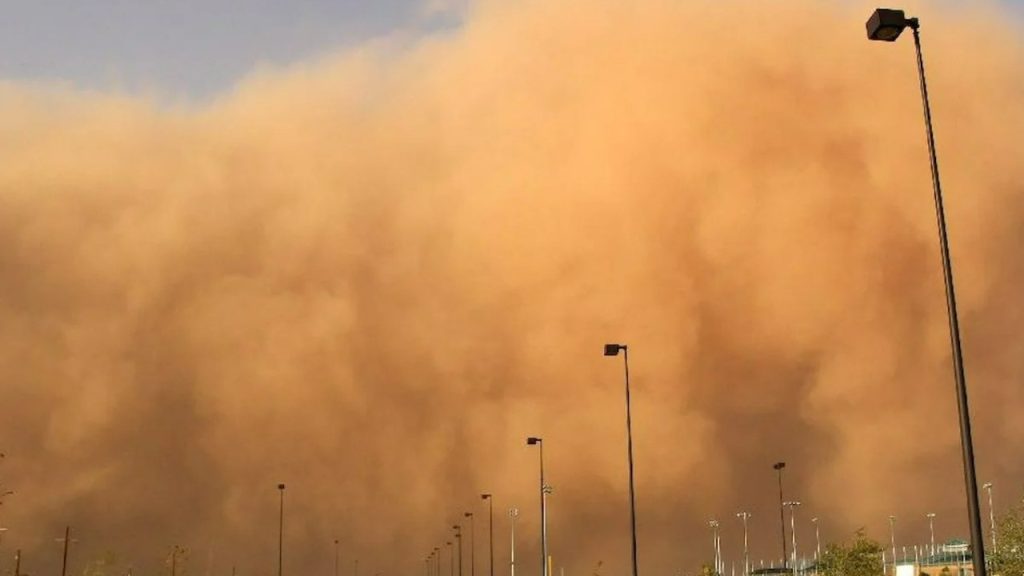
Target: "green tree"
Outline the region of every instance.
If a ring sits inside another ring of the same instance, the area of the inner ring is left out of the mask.
[[[703,576],[718,576],[716,571],[711,565],[707,564],[703,564],[698,575]]]
[[[994,572],[1000,576],[1024,576],[1024,512],[1021,505],[1017,505],[1000,517],[997,523],[997,546],[991,556]]]
[[[852,541],[845,544],[829,544],[823,554],[818,565],[818,573],[822,576],[879,576],[883,574],[882,549],[879,543],[866,537],[862,529],[856,532]]]

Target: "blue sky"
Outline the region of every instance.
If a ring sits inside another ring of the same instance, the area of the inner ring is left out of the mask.
[[[237,79],[261,64],[283,65],[395,31],[428,29],[456,22],[457,7],[467,0],[0,0],[0,79],[62,81],[84,88],[154,94],[171,99],[201,100],[231,87]],[[1024,14],[1024,0],[1004,0]],[[439,13],[430,7],[449,9]]]
[[[428,9],[432,6],[454,6],[459,3],[421,0],[0,0],[0,79],[59,80],[90,89],[117,89],[129,92],[151,92],[170,97],[202,98],[225,89],[259,64],[285,64],[401,29],[420,29],[450,23],[455,16]]]

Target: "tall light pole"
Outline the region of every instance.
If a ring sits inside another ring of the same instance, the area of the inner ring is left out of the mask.
[[[515,576],[515,531],[516,519],[518,518],[519,512],[517,508],[514,507],[509,509],[509,513],[511,526],[511,535],[510,558],[510,576]]]
[[[902,10],[877,9],[868,20],[866,26],[869,39],[894,42],[906,27],[910,27],[913,33],[929,155],[941,257],[943,268],[952,355],[952,360],[958,408],[962,454],[970,529],[974,576],[986,576],[984,545],[980,518],[970,417],[952,268],[948,242],[938,163],[919,30],[919,19],[907,18]]]
[[[896,576],[896,553],[895,530],[895,522],[896,518],[893,514],[889,516],[890,530],[891,544],[893,564],[893,576]]]
[[[339,576],[339,540],[335,538],[334,543],[334,576]],[[429,563],[429,556],[428,561]]]
[[[994,518],[993,495],[993,483],[991,482],[983,484],[983,488],[987,490],[990,521],[990,530],[993,553],[996,551],[996,527]]]
[[[780,514],[781,542],[782,542],[782,558],[783,568],[786,568],[787,561],[786,540],[784,514],[783,477],[782,479],[783,471],[787,463],[781,461],[773,464],[773,469],[777,471],[778,475]]]
[[[929,519],[930,539],[930,554],[935,555],[936,551],[935,547],[934,524],[935,513],[929,513],[925,515]]]
[[[435,576],[441,576],[441,547],[434,547],[435,561]]]
[[[820,559],[821,550],[820,531],[819,520],[816,516],[810,520],[815,528],[816,549],[815,554],[815,562],[817,563]]]
[[[628,346],[623,344],[606,344],[604,348],[604,355],[609,357],[617,356],[621,349],[623,353],[624,362],[626,418],[628,457],[629,490],[631,521],[631,542],[632,564],[632,576],[638,576],[637,542],[635,492],[633,447],[631,421],[631,401],[628,356]]]
[[[489,554],[490,576],[494,576],[494,534],[493,530],[494,526],[493,521],[493,495],[489,493],[481,494],[482,499],[488,501],[489,511]]]
[[[282,576],[283,570],[283,521],[284,499],[285,483],[279,483],[277,487],[279,492],[279,547],[278,570],[278,576]]]
[[[445,544],[449,549],[450,555],[450,576],[455,576],[455,562],[454,557],[455,549],[453,546],[451,541],[446,541]]]
[[[543,439],[539,437],[531,437],[527,438],[527,445],[537,445],[539,449],[540,475],[541,529],[542,546],[541,549],[541,570],[538,576],[548,576],[547,571],[547,558],[548,554],[547,535],[546,487],[544,479],[543,448]]]
[[[747,512],[741,512],[736,515],[742,519],[743,527],[744,572],[744,576],[749,576],[750,570],[748,540],[748,521],[751,516],[751,514]]]
[[[70,544],[78,541],[74,540],[70,537],[70,525],[66,526],[65,535],[63,539],[58,538],[57,542],[63,542],[63,555],[61,576],[66,576],[67,570],[69,547]]]
[[[713,519],[709,521],[709,525],[712,529],[713,542],[714,566],[715,574],[720,576],[723,574],[719,534],[719,522]]]
[[[465,512],[464,517],[468,518],[470,523],[470,549],[471,553],[470,566],[471,567],[470,574],[471,576],[475,576],[475,529],[474,514],[471,512]]]
[[[791,524],[792,548],[792,568],[794,576],[796,576],[798,567],[797,558],[797,548],[795,528],[795,508],[801,505],[801,502],[797,501],[790,501],[783,504],[790,508]]]
[[[456,524],[452,527],[455,533],[455,537],[457,542],[458,554],[458,576],[463,576],[463,563],[462,536],[461,525]]]

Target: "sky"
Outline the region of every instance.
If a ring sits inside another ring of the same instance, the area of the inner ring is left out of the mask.
[[[414,0],[300,0],[285,2],[274,0],[156,0],[141,2],[109,0],[49,0],[33,1],[3,0],[0,4],[4,16],[0,25],[0,77],[8,79],[34,79],[69,82],[84,88],[154,94],[169,98],[201,99],[230,88],[233,83],[258,66],[296,63],[331,50],[353,45],[373,37],[429,31],[456,23],[458,2]]]
[[[167,574],[165,559],[176,544],[190,551],[180,564],[190,576],[274,575],[279,482],[286,483],[286,574],[328,572],[336,538],[345,565],[361,559],[361,575],[408,576],[474,510],[479,544],[484,491],[495,493],[496,541],[509,537],[508,507],[520,509],[517,554],[538,557],[537,454],[524,437],[544,437],[553,561],[567,576],[626,575],[629,556],[621,363],[600,354],[610,340],[630,345],[640,560],[644,574],[691,574],[710,557],[709,519],[720,519],[728,563],[738,559],[741,511],[751,512],[752,558],[778,560],[778,495],[773,462],[786,460],[786,496],[804,502],[795,519],[803,552],[816,516],[826,541],[847,539],[860,527],[883,542],[895,513],[900,545],[926,541],[928,512],[935,512],[938,539],[964,535],[965,515],[946,317],[912,43],[868,43],[862,7],[809,0],[485,0],[461,14],[449,4],[269,2],[236,14],[223,2],[45,3],[3,4],[0,43],[0,452],[0,488],[17,492],[3,500],[0,573],[11,568],[10,550],[22,549],[27,574],[56,574],[60,558],[53,539],[73,526],[72,575]],[[958,291],[980,479],[995,482],[998,511],[1021,499],[1024,359],[1024,208],[1023,132],[1024,45],[1014,7],[934,1],[913,2],[922,18]]]
[[[144,93],[168,100],[201,101],[231,88],[235,82],[259,66],[296,64],[335,49],[349,47],[372,38],[397,34],[422,34],[457,25],[465,0],[298,0],[286,2],[275,0],[153,0],[142,2],[107,0],[43,0],[37,1],[3,0],[0,4],[4,16],[0,22],[0,78],[69,82],[81,88]],[[1019,16],[1024,8],[1023,0],[1004,0]]]

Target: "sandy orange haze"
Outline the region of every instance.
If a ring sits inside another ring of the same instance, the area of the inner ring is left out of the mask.
[[[752,558],[779,558],[774,461],[787,460],[787,496],[804,501],[796,521],[801,550],[809,549],[812,515],[821,518],[824,539],[844,538],[860,526],[886,540],[889,514],[897,514],[902,544],[926,541],[926,512],[937,512],[937,537],[965,536],[966,526],[947,324],[912,42],[868,43],[864,34],[869,4],[803,1],[495,0],[474,4],[459,28],[422,39],[399,34],[286,69],[256,71],[229,93],[203,106],[168,106],[141,98],[22,83],[0,84],[0,422],[0,485],[17,490],[1,508],[3,571],[14,548],[24,549],[23,570],[35,576],[57,572],[64,524],[73,526],[72,573],[158,575],[173,544],[188,546],[188,575],[272,576],[276,569],[277,482],[286,482],[286,573],[330,574],[336,537],[346,575],[358,557],[361,575],[413,575],[465,511],[477,512],[477,544],[484,542],[482,490],[495,493],[498,574],[506,574],[509,505],[520,507],[520,575],[537,574],[536,452],[523,443],[527,434],[545,437],[553,563],[569,576],[624,575],[630,558],[621,363],[600,356],[605,341],[631,345],[641,572],[669,576],[692,570],[712,556],[707,520],[721,519],[727,564],[740,559],[740,510],[751,511]],[[1024,285],[1024,65],[1020,25],[993,5],[912,1],[904,7],[921,18],[947,202],[981,480],[996,482],[998,507],[1021,498]]]

